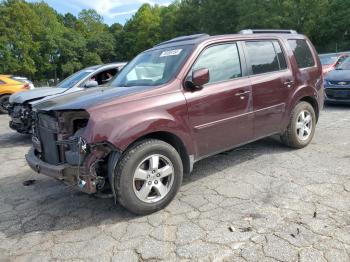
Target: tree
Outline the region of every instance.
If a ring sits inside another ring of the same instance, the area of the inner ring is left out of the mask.
[[[34,74],[37,70],[34,58],[41,47],[39,42],[40,32],[40,20],[36,13],[32,10],[28,4],[20,0],[9,0],[0,3],[0,52],[1,63],[0,64],[0,71],[4,73],[16,73],[30,76],[34,76]]]
[[[20,74],[38,80],[58,77],[63,78],[86,66],[117,61],[126,61],[131,59],[139,53],[151,47],[160,42],[179,36],[200,33],[207,33],[212,35],[233,33],[246,28],[281,28],[294,29],[309,36],[319,52],[332,52],[350,49],[350,21],[348,17],[350,9],[349,1],[339,0],[176,0],[166,7],[164,6],[145,4],[123,25],[116,23],[109,26],[103,23],[103,19],[94,9],[81,10],[77,17],[69,13],[65,14],[59,14],[44,2],[29,3],[23,0],[5,0],[0,3],[0,73]]]
[[[82,33],[86,39],[87,45],[87,50],[91,53],[88,57],[95,57],[92,61],[96,61],[112,62],[115,57],[115,40],[113,36],[110,32],[108,26],[105,25],[101,16],[94,10],[88,9],[90,10],[84,10],[79,13],[79,21],[84,25]],[[91,61],[91,59],[87,59],[86,61]],[[85,66],[87,64],[84,62]]]
[[[161,19],[161,7],[156,5],[157,6],[152,6],[148,4],[144,4],[130,20],[126,24],[119,40],[122,45],[120,52],[124,52],[124,56],[129,59],[130,59],[140,52],[151,47],[155,44],[161,41],[160,25]]]

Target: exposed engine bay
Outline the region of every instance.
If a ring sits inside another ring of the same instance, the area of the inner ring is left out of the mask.
[[[61,177],[57,177],[67,184],[77,186],[86,193],[92,194],[103,191],[109,188],[108,175],[108,156],[114,148],[107,143],[92,144],[88,144],[83,136],[89,119],[89,114],[85,111],[76,110],[74,111],[44,112],[34,112],[33,136],[32,140],[34,145],[35,155],[43,162],[53,166],[64,167]]]

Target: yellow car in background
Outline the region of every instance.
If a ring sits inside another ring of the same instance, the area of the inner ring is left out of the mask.
[[[17,92],[24,91],[34,88],[33,84],[26,78],[25,77],[21,77],[9,75],[0,75],[0,113],[7,113],[7,109],[9,101],[9,97],[13,94]]]

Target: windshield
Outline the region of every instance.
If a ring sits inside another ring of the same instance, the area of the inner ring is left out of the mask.
[[[56,86],[58,88],[67,88],[67,89],[72,87],[82,80],[94,71],[95,70],[89,69],[86,69],[79,71],[65,79]]]
[[[324,65],[329,65],[333,64],[337,61],[338,57],[334,55],[323,55],[325,56],[320,56],[321,64]]]
[[[111,84],[111,86],[120,87],[143,86],[156,86],[164,84],[170,81],[174,77],[192,49],[192,45],[185,46],[181,46],[155,50],[146,52],[139,55],[125,67]]]
[[[338,70],[350,70],[350,57],[347,58],[340,64],[335,68]]]

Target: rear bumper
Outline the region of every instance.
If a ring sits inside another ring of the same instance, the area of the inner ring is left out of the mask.
[[[34,148],[31,148],[28,153],[25,157],[28,164],[31,168],[34,171],[39,174],[43,174],[47,176],[48,176],[72,186],[76,186],[78,185],[77,180],[78,182],[78,173],[79,175],[78,167],[74,167],[67,164],[58,165],[54,165],[48,164],[39,159],[36,154]]]

